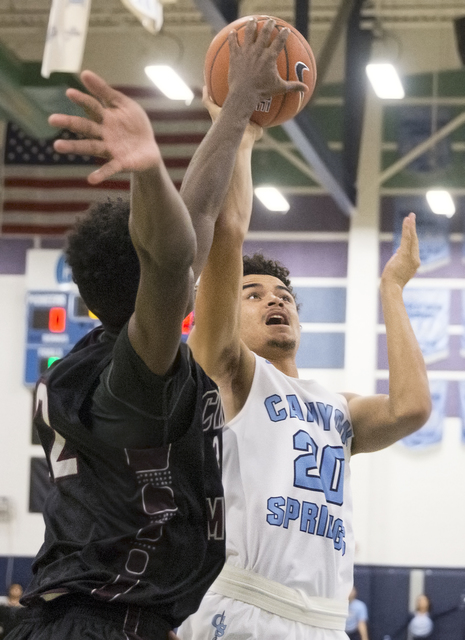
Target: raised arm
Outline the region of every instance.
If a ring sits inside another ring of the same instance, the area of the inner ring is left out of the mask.
[[[431,410],[431,401],[425,363],[419,346],[412,329],[403,301],[402,292],[405,285],[415,274],[420,264],[414,213],[403,220],[402,237],[400,247],[394,256],[388,262],[382,274],[380,290],[385,322],[389,365],[389,395],[382,395],[367,397],[347,395],[354,432],[352,453],[375,451],[386,447],[417,430],[427,421]]]
[[[278,75],[276,60],[285,43],[289,32],[284,28],[270,44],[270,36],[276,23],[269,19],[258,34],[256,20],[250,20],[245,29],[244,40],[241,47],[238,43],[236,30],[229,33],[230,63],[228,79],[229,91],[221,112],[195,154],[186,173],[181,190],[181,194],[189,210],[196,230],[198,249],[194,269],[195,277],[199,275],[206,261],[211,244],[216,220],[222,207],[231,177],[237,151],[247,124],[258,103],[265,98],[289,91],[302,91],[306,86],[298,82],[286,82]]]
[[[195,233],[186,207],[170,179],[161,157],[148,116],[139,105],[111,87],[100,77],[88,70],[81,74],[81,80],[91,95],[72,89],[67,90],[68,97],[85,110],[88,118],[84,118],[55,114],[49,118],[53,126],[70,129],[84,138],[79,140],[57,140],[54,146],[58,152],[94,155],[105,159],[106,163],[87,177],[90,183],[97,184],[119,171],[132,171],[131,210],[129,225],[132,240],[140,261],[141,273],[134,314],[130,320],[128,331],[130,341],[138,354],[155,374],[163,375],[168,371],[175,359],[181,336],[181,327],[193,286],[192,264],[196,249]]]
[[[260,126],[249,124],[246,130],[238,151],[231,181],[223,209],[216,223],[212,247],[205,267],[201,276],[195,304],[195,326],[189,337],[189,343],[198,362],[220,387],[227,421],[237,414],[247,397],[253,377],[254,357],[240,340],[240,323],[243,267],[242,262],[242,247],[249,225],[252,209],[253,189],[251,169],[251,159],[253,144],[261,134]],[[214,118],[217,110],[214,105],[208,104],[209,109]]]

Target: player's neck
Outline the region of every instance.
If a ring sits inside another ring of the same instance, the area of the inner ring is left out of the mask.
[[[282,372],[284,374],[290,377],[297,378],[299,377],[298,371],[295,360],[295,354],[269,353],[267,354],[258,354],[265,358],[275,366],[275,368]]]

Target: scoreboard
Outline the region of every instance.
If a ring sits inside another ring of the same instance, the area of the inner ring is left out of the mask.
[[[71,271],[66,263],[62,252],[58,250],[37,250],[33,249],[28,251],[26,264],[27,298],[26,302],[27,326],[24,381],[27,386],[33,386],[42,372],[55,361],[65,356],[81,338],[100,322],[86,307],[71,276]]]
[[[26,305],[27,327],[24,383],[28,386],[34,386],[39,377],[53,362],[64,357],[83,336],[101,322],[89,311],[80,295],[77,287],[72,278],[71,271],[65,260],[62,250],[32,249],[27,252],[26,266],[27,298]],[[193,312],[185,318],[182,327],[182,340],[186,341],[193,325]]]

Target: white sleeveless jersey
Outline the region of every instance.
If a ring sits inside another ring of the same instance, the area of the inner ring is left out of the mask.
[[[256,366],[251,391],[244,407],[225,429],[223,438],[224,444],[223,481],[225,489],[226,513],[227,562],[255,572],[262,576],[313,596],[347,600],[352,584],[353,558],[352,505],[349,482],[350,478],[349,466],[351,442],[353,433],[347,403],[344,396],[330,392],[315,382],[288,377],[262,357],[256,356]]]

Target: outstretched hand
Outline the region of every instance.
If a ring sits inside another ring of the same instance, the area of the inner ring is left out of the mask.
[[[88,183],[97,184],[121,171],[143,171],[161,163],[161,157],[148,116],[139,104],[108,85],[101,77],[90,71],[83,71],[80,77],[82,82],[91,95],[71,88],[65,93],[69,99],[84,110],[87,117],[72,116],[63,114],[54,114],[49,117],[49,122],[52,126],[68,129],[80,136],[79,140],[56,140],[53,148],[60,153],[97,156],[107,160],[104,164],[88,176]]]
[[[416,229],[415,214],[411,213],[403,219],[402,234],[400,245],[396,252],[387,263],[382,273],[381,280],[385,282],[393,282],[403,288],[407,283],[416,273],[420,265],[419,244]]]
[[[261,30],[257,33],[257,21],[254,17],[247,24],[244,31],[244,39],[242,45],[239,45],[237,31],[231,31],[228,37],[230,56],[228,79],[230,91],[238,86],[244,93],[244,97],[255,101],[254,104],[271,96],[291,92],[305,92],[308,88],[304,83],[296,81],[285,81],[279,74],[277,68],[277,58],[284,47],[289,34],[289,29],[282,29],[274,39],[270,42],[271,35],[276,24],[273,19],[267,20]]]

